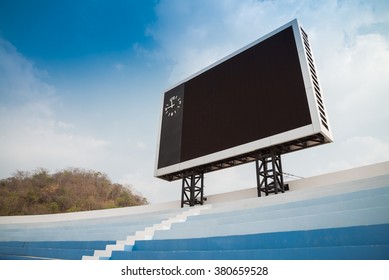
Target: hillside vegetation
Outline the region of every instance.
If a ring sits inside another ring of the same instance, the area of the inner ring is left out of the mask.
[[[0,180],[0,216],[22,215],[47,214],[80,211],[112,208],[142,205],[147,204],[147,199],[139,195],[134,194],[131,189],[120,184],[112,183],[106,175],[100,172],[88,171],[82,169],[75,168],[67,169],[50,175],[46,169],[38,169],[32,172],[17,171],[14,176],[9,178]]]

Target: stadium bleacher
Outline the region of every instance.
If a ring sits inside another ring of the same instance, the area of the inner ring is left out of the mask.
[[[180,201],[144,206],[63,214],[9,217],[0,217],[0,259],[22,259],[26,260],[39,259],[110,259],[114,260],[127,259],[179,259],[284,259],[389,259],[389,162],[376,164],[288,182],[290,190],[282,194],[254,197],[256,189],[243,190],[230,193],[208,196],[205,205],[201,206],[180,208]]]

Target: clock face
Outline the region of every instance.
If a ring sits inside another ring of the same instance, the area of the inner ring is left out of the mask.
[[[182,105],[182,101],[181,98],[176,95],[175,95],[170,98],[168,103],[166,105],[165,103],[164,111],[165,115],[171,117],[177,114],[179,111]]]

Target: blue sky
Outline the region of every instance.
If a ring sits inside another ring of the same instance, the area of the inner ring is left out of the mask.
[[[389,160],[389,113],[387,109],[389,102],[389,1],[314,1],[196,0],[88,1],[0,0],[0,178],[10,177],[17,170],[33,170],[39,166],[54,171],[69,167],[78,167],[106,172],[113,181],[131,185],[153,203],[178,199],[180,195],[180,182],[169,183],[153,178],[161,101],[163,90],[297,17],[310,37],[335,141],[331,144],[283,156],[283,171],[305,177]],[[208,174],[206,178],[206,193],[210,194],[255,186],[255,165],[248,165]]]

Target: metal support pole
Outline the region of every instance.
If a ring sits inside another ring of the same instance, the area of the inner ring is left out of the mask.
[[[188,205],[191,207],[196,205],[197,204],[201,204],[202,206],[204,199],[204,174],[202,173],[197,173],[193,171],[192,172],[185,174],[183,174],[182,185],[181,208],[185,206],[183,205]]]
[[[259,166],[259,162],[258,157],[255,161],[256,165],[256,171],[257,187],[257,193],[258,197],[261,197],[261,184],[259,171],[260,167]]]
[[[264,156],[256,159],[256,167],[257,183],[257,187],[258,197],[261,197],[261,192],[264,192],[266,196],[270,193],[278,194],[278,192],[284,192],[285,190],[284,185],[282,168],[281,161],[281,155],[278,153],[272,152]]]

